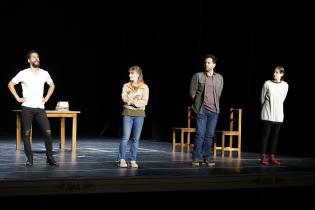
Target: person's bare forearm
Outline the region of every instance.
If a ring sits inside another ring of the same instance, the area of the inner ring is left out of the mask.
[[[19,97],[19,95],[18,95],[14,86],[15,86],[15,82],[14,84],[11,80],[8,85],[8,87],[10,91],[15,98],[18,102],[23,102],[26,100],[23,98]]]
[[[55,88],[55,85],[53,84],[52,83],[49,87],[49,88],[45,97],[44,98],[44,102],[47,102],[53,93]]]

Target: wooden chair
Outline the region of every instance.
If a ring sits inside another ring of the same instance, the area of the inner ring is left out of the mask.
[[[187,127],[174,127],[172,128],[173,132],[173,153],[175,150],[177,145],[180,145],[181,149],[181,152],[185,147],[189,148],[191,146],[190,139],[190,133],[195,132],[196,132],[196,128],[191,128],[191,114],[192,108],[190,107],[188,107],[187,114]],[[177,142],[176,135],[177,132],[180,132],[180,142]]]
[[[238,109],[232,108],[230,109],[229,126],[229,130],[216,131],[213,147],[214,147],[214,158],[216,158],[216,154],[217,150],[221,151],[222,158],[224,158],[225,152],[228,151],[229,155],[230,159],[232,156],[232,152],[235,151],[238,153],[238,158],[240,158],[241,154],[241,140],[242,120],[242,109]],[[217,142],[218,138],[217,139],[218,134],[221,134],[221,146],[217,146]],[[229,145],[227,148],[225,145],[226,137],[228,136],[229,138]],[[233,139],[236,139],[237,141],[236,147],[233,147]]]

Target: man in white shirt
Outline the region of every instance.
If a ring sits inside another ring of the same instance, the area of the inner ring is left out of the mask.
[[[32,50],[28,52],[27,57],[30,67],[21,71],[9,82],[8,87],[10,91],[17,101],[21,103],[22,111],[23,139],[24,145],[24,149],[27,159],[26,166],[33,166],[33,155],[31,146],[30,141],[30,134],[33,118],[35,118],[45,136],[45,146],[46,150],[47,162],[50,165],[56,165],[56,162],[53,157],[51,132],[49,120],[48,120],[44,105],[49,99],[53,92],[54,92],[55,86],[48,72],[44,70],[39,68],[40,64],[39,56],[37,52]],[[21,83],[23,92],[23,96],[21,98],[17,93],[15,87],[17,83]],[[46,82],[50,86],[45,97],[43,97],[44,93],[44,86]]]

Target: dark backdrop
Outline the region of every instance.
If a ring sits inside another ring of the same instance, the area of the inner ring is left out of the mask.
[[[39,52],[42,68],[49,71],[56,85],[55,92],[46,106],[47,109],[54,109],[58,100],[69,100],[71,110],[81,110],[78,120],[78,137],[83,136],[120,137],[122,103],[120,97],[122,85],[128,81],[128,68],[133,65],[140,65],[144,71],[144,78],[150,89],[150,97],[142,139],[155,139],[171,142],[171,126],[186,126],[186,110],[190,103],[188,95],[190,79],[195,72],[202,71],[203,56],[207,53],[213,53],[219,57],[216,70],[223,75],[225,84],[221,100],[221,112],[217,128],[227,127],[227,115],[229,107],[244,108],[243,133],[243,151],[259,152],[260,134],[260,107],[259,100],[261,87],[264,81],[271,78],[274,65],[283,65],[287,71],[286,80],[289,84],[289,91],[285,105],[285,122],[282,127],[278,149],[279,153],[306,156],[313,156],[314,138],[310,136],[312,130],[314,115],[311,101],[314,95],[313,71],[314,41],[313,21],[314,17],[308,5],[285,5],[281,7],[270,4],[243,5],[240,3],[217,5],[210,1],[201,0],[192,2],[132,1],[109,3],[94,3],[90,2],[67,4],[58,1],[42,3],[30,2],[21,3],[2,2],[0,7],[1,47],[0,96],[1,100],[0,119],[0,136],[15,136],[15,118],[12,109],[18,109],[19,105],[10,94],[7,85],[10,80],[18,71],[28,67],[26,56],[27,50],[34,49]],[[58,136],[58,121],[51,119],[53,132]]]

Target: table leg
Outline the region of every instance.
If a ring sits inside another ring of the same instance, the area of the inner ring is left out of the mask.
[[[65,117],[61,117],[60,131],[61,135],[60,133],[61,136],[60,143],[60,149],[63,150],[65,149]]]
[[[75,151],[76,149],[76,142],[77,126],[77,116],[78,115],[74,114],[72,122],[72,151]]]
[[[173,135],[172,133],[173,138],[173,142],[172,151],[175,152],[176,146],[176,132],[174,128],[173,130]]]
[[[21,115],[18,113],[16,113],[16,150],[19,150],[21,146]]]
[[[184,136],[185,134],[183,130],[181,128],[181,141],[180,145],[181,147],[181,151],[183,151],[185,145],[184,140],[185,137]]]

